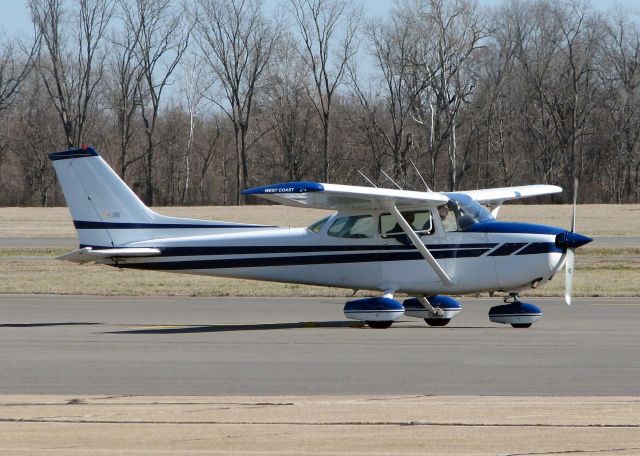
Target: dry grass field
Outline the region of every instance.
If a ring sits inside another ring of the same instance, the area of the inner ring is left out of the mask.
[[[0,251],[0,293],[38,293],[116,295],[236,296],[349,296],[350,290],[172,274],[160,272],[132,271],[120,271],[106,266],[86,265],[82,266],[54,260],[65,251],[61,248],[20,248],[2,247]],[[579,251],[576,268],[575,294],[579,296],[640,296],[640,246],[632,248],[604,249],[587,246]],[[244,206],[240,207],[208,207],[156,208],[159,213],[175,216],[292,226],[304,226],[328,213],[320,210],[306,210],[281,206]],[[0,208],[0,239],[5,238],[75,238],[75,233],[67,208]],[[640,205],[581,205],[578,209],[578,231],[593,236],[640,237]],[[529,221],[567,227],[569,223],[571,206],[519,205],[505,205],[498,216],[502,220]],[[559,274],[553,282],[539,289],[529,291],[527,295],[562,296],[564,287],[564,274]]]
[[[172,216],[254,223],[261,223],[282,226],[304,226],[330,213],[322,210],[304,209],[282,206],[261,206],[221,207],[164,207],[154,208],[157,212]],[[76,237],[67,207],[56,208],[0,208],[0,238],[41,236],[52,237]],[[592,236],[640,236],[640,205],[579,205],[577,212],[577,224],[579,232]],[[546,224],[565,227],[570,225],[571,205],[513,205],[505,204],[500,211],[498,219]]]

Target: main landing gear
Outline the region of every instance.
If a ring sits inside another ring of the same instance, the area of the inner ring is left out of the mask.
[[[394,321],[405,315],[411,317],[423,319],[430,326],[446,326],[454,316],[460,312],[461,306],[456,300],[447,296],[437,296],[410,298],[401,303],[391,298],[393,294],[389,293],[382,297],[357,299],[346,303],[343,310],[347,318],[363,321],[371,328],[380,329],[390,328]]]
[[[459,302],[452,298],[447,296],[435,295],[437,296],[411,298],[404,301],[403,305],[405,309],[405,315],[410,317],[421,318],[430,326],[439,327],[445,326],[450,322],[452,318],[460,312],[462,308]]]
[[[507,304],[492,307],[489,312],[489,319],[493,322],[505,324],[509,324],[515,328],[527,328],[542,317],[543,313],[541,309],[533,304],[521,302],[518,298],[518,293],[510,293],[508,297],[503,300]]]
[[[404,315],[404,308],[401,303],[392,299],[392,295],[388,294],[383,297],[367,298],[357,299],[346,303],[343,310],[344,314],[347,318],[363,321],[372,328],[379,329],[385,329],[390,327],[394,321],[400,318]]]

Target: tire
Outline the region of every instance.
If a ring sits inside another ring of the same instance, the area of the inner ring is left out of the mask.
[[[449,318],[424,318],[425,322],[430,326],[438,327],[445,326],[452,320]]]
[[[512,324],[510,325],[514,328],[528,328],[532,326],[532,323],[520,323],[518,324]]]
[[[376,329],[386,329],[390,327],[392,325],[393,321],[366,321],[366,324],[370,327]]]

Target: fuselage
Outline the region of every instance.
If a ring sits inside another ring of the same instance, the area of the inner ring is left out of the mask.
[[[435,216],[433,233],[421,235],[421,239],[441,266],[453,280],[453,285],[445,286],[413,245],[402,237],[383,237],[379,229],[380,213],[371,214],[376,225],[370,237],[332,237],[328,232],[333,223],[345,214],[336,212],[316,232],[307,228],[281,228],[222,234],[161,238],[127,244],[131,247],[152,247],[160,249],[160,256],[145,258],[130,258],[118,261],[120,267],[239,278],[405,293],[421,295],[471,293],[496,290],[517,291],[549,281],[561,266],[564,259],[563,250],[556,246],[556,236],[567,230],[541,225],[508,223],[496,221],[477,223],[470,230],[447,232]]]

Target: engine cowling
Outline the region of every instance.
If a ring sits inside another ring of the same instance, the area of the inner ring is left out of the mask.
[[[377,297],[373,298],[363,298],[347,302],[344,307],[343,312],[347,318],[363,321],[394,321],[400,318],[404,315],[404,308],[402,304],[394,299],[382,297]]]

